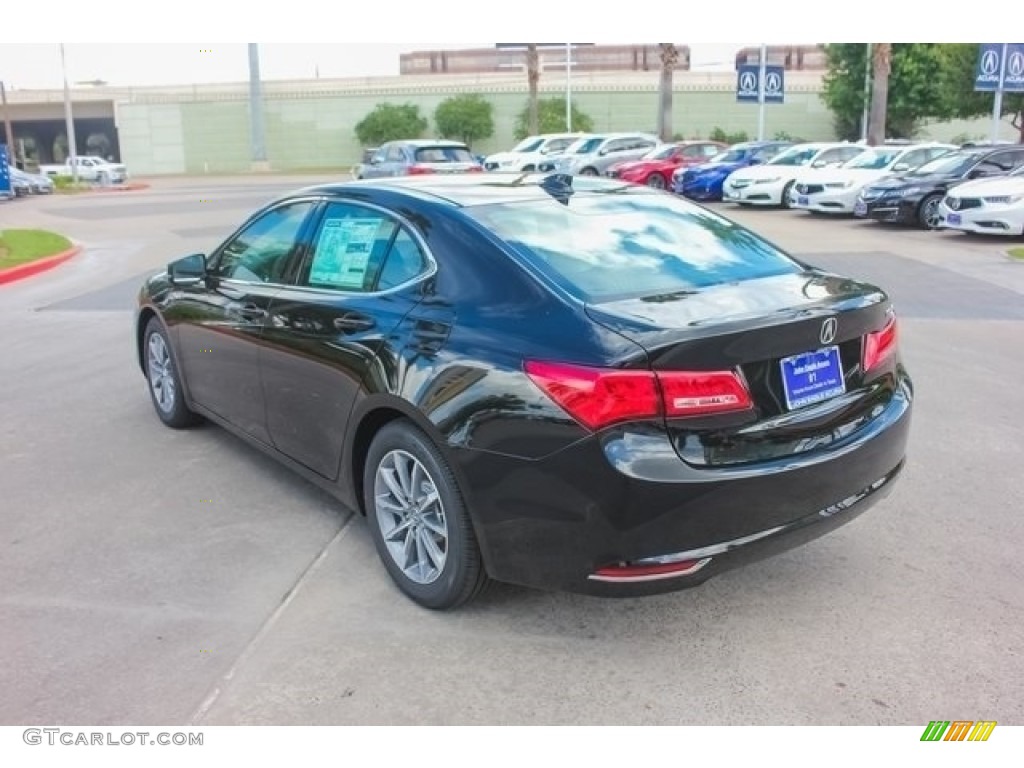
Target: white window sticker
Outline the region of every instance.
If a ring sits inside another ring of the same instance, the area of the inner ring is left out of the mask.
[[[383,221],[379,218],[326,219],[317,241],[310,276],[310,284],[347,288],[363,288],[370,257],[376,239],[379,226]]]

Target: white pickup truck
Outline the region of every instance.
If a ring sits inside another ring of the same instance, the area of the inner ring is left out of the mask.
[[[73,176],[72,161],[77,163],[78,176],[80,180],[96,182],[103,184],[110,183],[116,184],[124,181],[127,177],[127,171],[125,165],[112,163],[100,157],[94,156],[81,156],[70,159],[63,164],[41,165],[39,171],[40,175],[51,176]]]

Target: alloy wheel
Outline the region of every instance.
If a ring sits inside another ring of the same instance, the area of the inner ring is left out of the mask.
[[[149,338],[148,345],[148,367],[149,381],[155,401],[163,413],[171,413],[175,405],[176,389],[170,354],[165,341],[160,333],[152,333]]]
[[[413,455],[403,450],[391,450],[381,459],[376,470],[374,486],[374,506],[378,525],[388,553],[407,578],[417,584],[426,585],[438,580],[444,568],[449,549],[449,532],[444,508],[434,480],[421,462]]]

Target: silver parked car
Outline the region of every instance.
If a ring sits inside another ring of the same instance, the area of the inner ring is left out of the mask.
[[[445,140],[408,140],[384,143],[372,156],[369,163],[359,166],[358,178],[365,179],[422,174],[482,172],[483,168],[464,143]]]
[[[602,175],[611,166],[619,162],[639,159],[652,149],[662,144],[656,135],[640,133],[606,133],[589,135],[582,137],[568,147],[563,153],[544,160],[538,166],[538,171],[565,173],[576,175]]]

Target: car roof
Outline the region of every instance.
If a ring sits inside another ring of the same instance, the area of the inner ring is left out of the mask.
[[[444,139],[438,139],[434,140],[426,139],[417,139],[413,140],[400,140],[388,143],[401,144],[413,147],[438,147],[443,146],[463,148],[468,147],[465,143]]]
[[[282,199],[315,194],[331,196],[346,197],[353,192],[373,189],[383,192],[399,193],[455,207],[472,207],[478,205],[548,200],[553,196],[542,187],[542,183],[558,174],[527,173],[522,175],[504,174],[464,174],[393,177],[323,184],[298,190]],[[598,177],[569,177],[574,194],[596,194],[602,191],[615,190],[652,194],[646,187]]]

